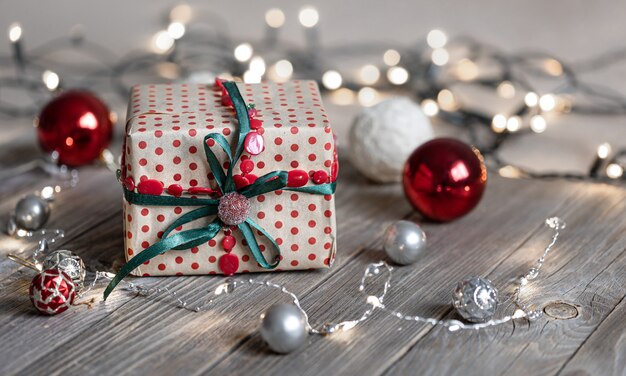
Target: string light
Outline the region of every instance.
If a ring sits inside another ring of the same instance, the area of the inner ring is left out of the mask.
[[[539,98],[537,94],[534,92],[529,92],[525,95],[524,100],[525,104],[529,107],[533,107],[537,106],[539,102]]]
[[[279,60],[274,64],[273,70],[275,73],[275,79],[278,81],[285,81],[292,77],[293,71],[293,66],[290,61],[286,60]]]
[[[433,49],[431,57],[433,64],[437,65],[438,66],[442,66],[446,65],[449,61],[449,54],[447,50],[443,48],[439,48],[434,50]]]
[[[609,155],[611,152],[611,148],[610,144],[605,142],[598,146],[597,150],[597,154],[598,158],[602,159],[606,159]]]
[[[479,74],[479,69],[475,62],[466,58],[462,58],[456,65],[456,74],[460,81],[471,81],[477,78]]]
[[[439,108],[437,104],[434,100],[428,99],[424,99],[420,104],[425,115],[429,116],[430,117],[436,116],[439,112]]]
[[[20,24],[18,23],[12,23],[9,28],[8,31],[8,36],[9,40],[11,43],[15,43],[19,41],[21,39],[22,35],[22,28]]]
[[[348,105],[352,105],[355,101],[356,97],[355,92],[347,88],[340,88],[333,91],[330,95],[331,100],[334,104],[344,106]]]
[[[376,103],[378,98],[378,92],[374,89],[370,87],[364,87],[359,90],[357,97],[358,96],[359,103],[363,106],[370,106]]]
[[[429,46],[434,49],[440,49],[444,47],[447,43],[448,39],[445,33],[442,31],[438,29],[433,29],[427,34],[427,38],[426,39]]]
[[[396,50],[392,49],[388,49],[383,55],[383,60],[386,65],[391,67],[399,64],[401,60],[401,56],[399,52]]]
[[[387,77],[390,83],[394,85],[403,85],[408,81],[409,77],[409,73],[404,67],[395,66],[388,69],[387,73]]]
[[[166,31],[159,31],[154,35],[153,40],[153,50],[157,53],[163,54],[169,51],[173,47],[174,43],[174,38]]]
[[[456,100],[452,92],[447,89],[443,89],[438,93],[437,97],[437,101],[439,106],[442,110],[449,111],[454,111],[458,109],[458,104],[457,106]]]
[[[545,94],[539,98],[539,106],[542,111],[547,112],[554,110],[556,106],[556,99],[554,95],[550,94]]]
[[[507,127],[507,118],[505,115],[501,114],[496,114],[492,119],[492,121],[491,126],[493,131],[497,133],[502,133]]]
[[[376,83],[379,80],[380,76],[380,72],[379,70],[376,66],[370,64],[363,66],[360,70],[360,78],[363,83],[367,85],[371,85]]]
[[[168,32],[171,37],[175,40],[177,40],[183,37],[186,31],[186,28],[184,24],[180,22],[172,22],[168,27]]]
[[[624,170],[622,166],[616,163],[611,163],[607,166],[606,170],[606,174],[609,178],[614,179],[618,179],[622,177],[624,172]]]
[[[544,63],[544,67],[545,69],[550,75],[555,76],[561,76],[563,73],[563,67],[561,63],[555,59],[549,58]]]
[[[281,9],[277,8],[273,8],[269,10],[268,10],[265,15],[265,20],[267,25],[272,28],[278,28],[282,27],[285,21],[285,15],[284,13]]]
[[[171,9],[170,14],[170,20],[173,22],[179,22],[183,24],[187,24],[191,21],[193,13],[191,6],[183,3],[175,6]]]
[[[42,75],[42,79],[48,90],[53,91],[57,89],[60,83],[60,79],[58,75],[54,72],[49,70],[45,70]]]
[[[237,46],[234,50],[234,56],[237,61],[241,62],[245,62],[251,59],[251,58],[253,54],[253,50],[252,46],[248,43],[242,43]]]
[[[530,126],[532,131],[536,133],[543,133],[547,128],[547,124],[545,118],[541,115],[535,115],[531,118],[530,122]]]
[[[259,56],[255,56],[250,60],[249,69],[251,72],[258,76],[262,76],[265,72],[266,70],[266,66],[265,62],[263,58]]]
[[[507,119],[506,125],[506,129],[510,132],[514,132],[518,131],[521,127],[521,122],[522,124],[521,118],[518,116],[512,116]]]
[[[503,98],[510,99],[515,97],[516,93],[515,86],[509,81],[503,81],[498,85],[497,90],[498,95],[502,97]]]
[[[508,178],[519,178],[523,175],[522,174],[520,169],[514,166],[508,165],[506,165],[498,169],[498,172],[500,176]]]
[[[324,86],[325,87],[330,90],[334,90],[339,88],[342,84],[342,77],[339,72],[332,70],[325,72],[322,77],[322,82]]]
[[[262,76],[250,70],[248,70],[244,72],[243,79],[245,83],[260,83],[262,79]]]
[[[311,7],[306,7],[300,10],[298,18],[301,25],[307,28],[311,28],[318,24],[319,18],[319,13],[315,8]]]

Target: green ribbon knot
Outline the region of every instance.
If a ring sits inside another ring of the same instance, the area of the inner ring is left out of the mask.
[[[124,189],[124,196],[128,203],[146,206],[189,206],[197,208],[182,215],[169,225],[159,241],[144,250],[128,261],[115,276],[104,291],[105,301],[118,283],[135,269],[147,261],[170,250],[186,250],[208,242],[215,237],[225,225],[217,216],[218,212],[219,199],[188,197],[161,196],[142,194]],[[206,158],[210,169],[223,196],[236,190],[233,178],[233,169],[243,153],[245,136],[251,131],[247,108],[235,82],[224,82],[224,86],[230,95],[239,125],[235,135],[237,141],[233,155],[231,148],[225,137],[218,133],[212,133],[205,136],[203,142]],[[245,221],[235,226],[240,230],[255,261],[264,269],[274,269],[280,263],[280,247],[266,230],[248,217]],[[267,193],[282,189],[292,191],[321,195],[334,194],[336,186],[335,182],[313,186],[293,188],[287,187],[288,171],[274,171],[260,177],[253,183],[240,189],[238,193],[249,199]],[[255,229],[270,241],[277,255],[270,262],[264,257],[254,234]],[[225,172],[218,159],[207,143],[211,139],[226,153],[229,164]],[[197,228],[182,231],[172,234],[175,229],[198,219],[216,216],[208,225]]]

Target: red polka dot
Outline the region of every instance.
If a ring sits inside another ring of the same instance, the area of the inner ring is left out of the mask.
[[[324,212],[324,216],[330,218],[332,215],[332,211],[330,210],[325,210]]]
[[[140,141],[138,144],[139,148],[141,149],[145,149],[147,147],[147,143],[144,141]]]
[[[309,137],[308,141],[310,145],[311,144],[315,144],[317,140],[316,139],[315,137]]]
[[[161,214],[160,213],[157,217],[157,220],[160,222],[164,222],[165,220],[165,216]]]
[[[275,207],[275,211],[279,212],[282,211],[283,208],[282,205],[278,204]]]
[[[283,242],[282,238],[276,238],[275,240],[276,244],[280,246],[280,244],[281,246]]]
[[[310,237],[308,240],[308,242],[310,245],[314,245],[316,243],[316,239],[314,237]]]
[[[217,260],[215,256],[210,256],[208,259],[209,262],[211,263],[215,263]]]
[[[294,169],[298,168],[299,167],[299,163],[296,161],[292,161],[290,164],[290,166]]]
[[[290,231],[291,231],[291,234],[296,235],[299,233],[299,229],[296,227],[292,227]]]
[[[139,163],[140,166],[146,166],[147,164],[147,160],[143,158],[141,158],[138,163]]]
[[[166,269],[166,265],[162,263],[158,265],[158,269],[162,271]]]
[[[196,262],[195,262],[191,264],[191,268],[195,270],[199,268],[199,264]]]
[[[128,222],[132,222],[132,217],[129,213],[127,216],[127,220]]]
[[[160,147],[157,147],[155,150],[155,154],[158,155],[162,155],[163,151],[164,150]]]
[[[173,158],[173,163],[176,164],[180,164],[181,162],[181,158],[178,156],[177,156]],[[179,175],[181,174],[176,174]]]
[[[292,260],[291,263],[291,265],[295,267],[295,266],[299,266],[297,265],[299,264],[297,260]]]
[[[311,220],[308,222],[308,226],[312,228],[316,226],[316,222],[314,220]]]
[[[199,252],[199,248],[197,247],[192,247],[191,249],[191,253],[194,253],[195,254]]]
[[[181,141],[179,140],[174,140],[172,144],[175,147],[179,147],[181,145]]]
[[[290,147],[291,151],[295,152],[298,151],[299,147],[297,144],[292,144]]]
[[[290,132],[293,134],[297,134],[298,132],[298,128],[294,126],[295,127],[292,127],[290,128]]]
[[[279,229],[282,228],[283,224],[281,221],[276,221],[275,223],[275,227]]]
[[[278,137],[274,139],[274,143],[277,145],[281,145],[283,141],[282,138]]]
[[[312,261],[316,259],[316,255],[312,253],[308,255],[308,259]]]
[[[145,241],[144,240],[141,244],[142,248],[146,249],[147,248],[150,246],[149,242]]]
[[[324,228],[324,232],[327,234],[329,234],[333,231],[332,230],[330,226],[328,226]]]
[[[155,130],[155,137],[158,138],[162,137],[163,133],[161,130],[157,130],[156,132]]]
[[[182,208],[180,207],[175,207],[174,210],[175,214],[181,214],[182,212]]]
[[[308,158],[310,161],[314,161],[318,158],[317,157],[315,154],[311,153],[312,154],[309,154]]]
[[[150,229],[148,225],[143,225],[141,228],[142,232],[146,233],[149,232]]]
[[[282,155],[278,154],[274,156],[275,161],[280,162],[284,159],[283,158]]]
[[[130,248],[127,249],[127,254],[130,256],[132,256],[134,253],[132,249]]]
[[[173,179],[176,181],[180,181],[182,178],[181,174],[177,173],[173,176]]]
[[[265,218],[265,213],[261,211],[262,212],[258,212],[257,215],[258,218],[261,219]]]
[[[294,194],[296,193],[292,194],[291,193],[290,199],[293,201],[297,201],[299,196],[297,195],[299,194]]]
[[[260,160],[257,164],[257,168],[261,169],[265,167],[265,162],[261,161]]]
[[[196,136],[197,132],[195,129],[190,129],[188,132],[189,136],[194,137]]]
[[[291,250],[295,252],[298,251],[299,247],[297,244],[292,244],[290,248],[291,248]]]
[[[292,218],[297,218],[299,214],[297,210],[292,210],[290,214]]]
[[[309,211],[315,211],[316,209],[316,205],[314,204],[309,204],[308,207]]]
[[[195,146],[191,146],[190,148],[189,146],[189,153],[194,154],[197,152],[197,148]]]
[[[215,239],[211,239],[212,240],[209,240],[208,244],[210,245],[208,246],[215,247],[217,243]]]
[[[197,169],[197,164],[195,163],[190,163],[189,165],[189,169],[192,170],[192,171]]]
[[[265,201],[265,197],[264,195],[261,195],[257,196],[257,201],[259,202],[263,202]]]
[[[164,167],[160,164],[159,164],[155,166],[156,171],[158,172],[162,172],[164,169]]]
[[[331,243],[328,242],[324,244],[324,249],[330,249],[331,247]]]
[[[243,262],[246,262],[250,260],[250,256],[246,255],[243,255],[241,259],[242,259]]]
[[[178,256],[175,258],[175,262],[178,264],[182,264],[184,260],[183,261],[183,257],[179,256]]]

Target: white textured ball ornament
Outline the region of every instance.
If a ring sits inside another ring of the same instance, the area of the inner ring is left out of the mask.
[[[377,182],[385,183],[401,181],[403,166],[410,154],[419,146],[434,137],[432,126],[428,117],[424,114],[419,106],[405,97],[395,97],[368,108],[364,108],[356,118],[350,130],[349,137],[349,156],[352,163],[363,175]]]

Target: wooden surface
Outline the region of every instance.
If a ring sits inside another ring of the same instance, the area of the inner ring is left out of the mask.
[[[445,374],[570,375],[625,374],[626,362],[625,300],[626,286],[625,192],[622,188],[582,183],[511,180],[490,176],[488,188],[480,206],[467,216],[450,224],[427,223],[410,210],[399,185],[376,186],[367,182],[342,158],[337,201],[338,257],[331,270],[253,275],[257,279],[283,284],[300,296],[314,326],[359,316],[365,301],[356,288],[367,263],[385,258],[380,241],[384,229],[395,220],[407,218],[420,222],[428,235],[428,255],[414,265],[394,268],[393,288],[385,304],[408,313],[441,318],[454,317],[449,303],[452,286],[466,274],[488,276],[497,286],[504,286],[527,270],[541,253],[551,234],[543,225],[544,218],[559,214],[568,225],[537,281],[529,286],[522,298],[551,313],[532,325],[522,320],[485,331],[452,333],[423,324],[403,322],[379,312],[353,331],[325,337],[310,336],[307,345],[292,354],[281,356],[270,353],[257,332],[259,317],[271,304],[288,301],[285,296],[266,290],[245,288],[217,301],[209,312],[193,313],[176,308],[168,301],[156,301],[117,290],[106,303],[99,302],[103,287],[89,294],[99,300],[91,309],[84,304],[54,318],[36,314],[26,294],[33,273],[3,257],[28,245],[3,234],[0,239],[0,375],[207,374],[287,374],[310,375],[354,374]],[[92,167],[81,169],[81,184],[57,198],[49,226],[65,228],[68,236],[59,244],[81,255],[91,270],[114,270],[123,263],[121,189],[110,172]],[[137,278],[138,283],[173,288],[191,302],[199,301],[224,280],[220,277]],[[51,181],[43,173],[33,172],[3,181],[0,185],[0,210],[3,222],[19,197]],[[7,166],[36,151],[29,127],[3,130],[0,157]]]

